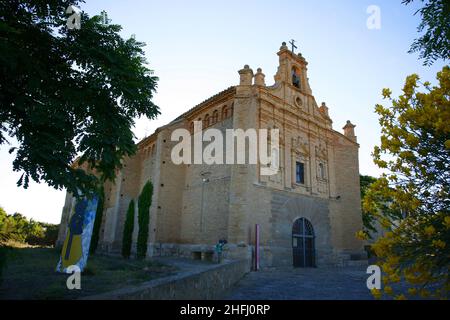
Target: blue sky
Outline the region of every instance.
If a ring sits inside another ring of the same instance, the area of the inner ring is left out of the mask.
[[[88,0],[80,8],[92,16],[106,10],[112,22],[123,26],[122,34],[125,38],[135,33],[137,40],[147,43],[145,50],[150,66],[160,79],[154,102],[160,106],[162,114],[157,120],[138,119],[134,131],[138,139],[150,134],[158,127],[167,123],[188,109],[225,88],[238,83],[238,70],[248,63],[254,71],[260,66],[266,75],[266,83],[271,85],[278,65],[277,51],[283,41],[296,40],[299,50],[308,62],[308,73],[311,87],[318,103],[326,101],[335,129],[340,131],[347,119],[357,125],[356,132],[360,146],[360,173],[377,176],[381,173],[373,163],[370,155],[374,145],[379,143],[380,130],[377,116],[373,112],[375,103],[381,103],[381,88],[389,87],[398,95],[407,75],[417,72],[422,79],[434,82],[436,74],[445,63],[438,61],[431,67],[424,67],[416,54],[407,54],[410,45],[417,36],[416,28],[420,20],[418,16],[413,16],[418,4],[413,6],[402,6],[401,0],[367,1],[362,0],[282,1],[229,0],[225,1],[136,1]],[[12,156],[7,153],[9,146],[3,145],[0,149],[0,204],[9,213],[20,212],[37,220],[58,223],[64,200],[64,191],[57,191],[43,184],[31,183],[30,189],[24,190],[15,186],[20,174],[12,171]],[[366,25],[369,15],[366,11],[370,5],[377,5],[381,11],[381,30],[369,30]]]

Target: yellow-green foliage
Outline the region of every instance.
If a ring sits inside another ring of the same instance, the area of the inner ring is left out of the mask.
[[[407,295],[436,298],[448,298],[450,286],[449,278],[450,270],[450,215],[449,210],[450,170],[450,69],[447,65],[437,74],[438,85],[433,87],[427,82],[423,83],[423,92],[419,92],[419,78],[416,74],[408,77],[401,96],[397,99],[392,99],[390,89],[383,89],[383,96],[391,102],[392,106],[386,107],[377,104],[376,108],[382,129],[381,146],[376,146],[373,154],[375,163],[381,168],[385,168],[387,173],[370,186],[363,201],[364,210],[378,219],[387,231],[371,248],[379,258],[382,269],[386,274],[384,278],[384,293],[400,299],[408,297],[399,295],[389,285],[404,279],[410,286]],[[391,212],[402,213],[396,215]]]

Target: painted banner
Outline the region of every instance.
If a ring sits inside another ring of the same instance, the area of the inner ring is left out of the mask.
[[[67,267],[74,265],[78,266],[82,272],[87,263],[88,255],[98,202],[98,197],[96,196],[92,199],[84,198],[80,200],[77,200],[69,222],[67,234],[64,242],[60,259],[57,265],[56,271],[66,273],[68,273]]]

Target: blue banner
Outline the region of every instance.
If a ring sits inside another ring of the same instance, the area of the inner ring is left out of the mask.
[[[94,224],[98,201],[98,197],[97,196],[92,199],[85,198],[80,200],[77,200],[70,218],[66,238],[64,242],[60,259],[57,266],[56,271],[66,273],[69,266],[76,265],[82,272],[87,263],[89,250]]]

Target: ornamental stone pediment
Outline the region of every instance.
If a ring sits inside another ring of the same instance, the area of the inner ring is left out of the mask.
[[[292,151],[298,154],[301,154],[309,156],[309,151],[308,144],[306,139],[299,136],[296,138],[292,138]]]

